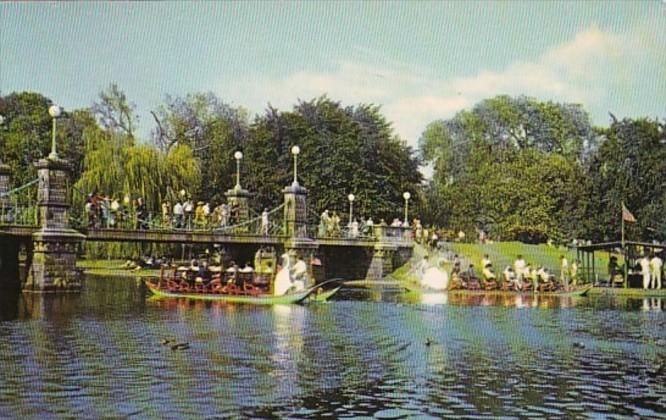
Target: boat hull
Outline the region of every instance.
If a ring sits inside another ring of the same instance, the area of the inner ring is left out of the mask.
[[[338,286],[338,287],[319,293],[314,293],[312,294],[308,297],[309,301],[314,302],[325,302],[329,300],[334,294],[338,292],[341,287],[342,286]]]
[[[514,296],[518,295],[531,296],[535,295],[540,296],[558,296],[562,297],[573,296],[584,296],[592,289],[593,285],[586,285],[571,291],[556,291],[552,292],[528,291],[522,292],[498,290],[468,290],[464,289],[448,290],[442,290],[426,289],[417,285],[405,284],[404,286],[409,292],[426,294],[431,293],[436,294],[459,295],[501,296]]]
[[[148,281],[144,282],[148,288],[155,296],[167,298],[179,298],[199,300],[218,301],[223,302],[247,304],[265,305],[284,304],[290,304],[302,302],[304,300],[315,291],[314,287],[300,292],[277,296],[269,295],[258,296],[240,295],[231,295],[208,293],[186,293],[172,292],[155,287],[155,285]]]
[[[178,298],[226,302],[231,303],[263,305],[288,304],[302,303],[307,299],[314,302],[325,302],[337,292],[341,287],[337,287],[317,293],[320,288],[327,284],[334,283],[339,280],[333,279],[299,292],[282,295],[260,295],[256,296],[246,295],[231,295],[216,293],[189,293],[173,292],[159,288],[153,283],[147,280],[143,282],[155,297],[170,298]]]

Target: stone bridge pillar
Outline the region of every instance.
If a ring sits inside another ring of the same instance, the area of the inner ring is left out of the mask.
[[[80,289],[80,277],[76,267],[76,258],[81,244],[85,237],[80,233],[72,229],[69,224],[70,190],[69,179],[70,167],[67,161],[57,158],[40,159],[36,164],[38,171],[38,194],[37,201],[39,209],[39,224],[41,229],[33,234],[33,244],[34,248],[32,262],[27,279],[24,285],[24,290],[39,292],[70,291]]]
[[[307,193],[307,189],[297,184],[293,184],[283,189],[284,199],[284,234],[289,237],[296,238],[309,238],[307,230],[307,209],[306,205]]]
[[[230,210],[235,209],[235,215],[236,218],[232,224],[238,224],[249,220],[249,204],[250,192],[237,185],[233,189],[229,189],[225,194]]]
[[[307,262],[314,257],[318,247],[318,243],[309,236],[307,230],[307,209],[306,205],[307,193],[307,189],[295,183],[283,189],[284,199],[284,233],[288,238],[285,244],[285,250],[295,254],[302,258]]]
[[[11,176],[11,170],[9,166],[0,162],[0,223],[9,222],[10,209],[10,198],[6,195],[10,188]]]
[[[405,229],[390,227],[384,224],[380,224],[373,227],[373,233],[377,241],[372,251],[372,255],[370,265],[366,275],[366,280],[371,281],[379,281],[403,264],[411,257],[413,246],[412,239],[405,236]]]
[[[393,264],[394,256],[398,248],[395,244],[387,242],[381,241],[374,246],[370,263],[365,279],[369,281],[380,281],[387,275],[393,272],[395,268]]]

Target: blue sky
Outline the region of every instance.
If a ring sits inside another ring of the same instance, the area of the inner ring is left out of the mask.
[[[165,94],[184,95],[190,92],[212,91],[229,103],[245,107],[252,113],[262,112],[267,103],[288,110],[298,98],[308,99],[325,93],[345,104],[378,103],[406,142],[414,146],[428,122],[449,117],[485,98],[499,94],[524,95],[583,104],[597,125],[608,125],[608,110],[620,117],[666,117],[666,4],[665,0],[620,2],[481,2],[208,2],[122,3],[118,2],[28,3],[0,3],[0,90],[2,94],[26,90],[39,91],[68,109],[89,106],[101,89],[116,81],[138,107],[141,133],[146,137],[153,126],[149,111],[159,106]]]

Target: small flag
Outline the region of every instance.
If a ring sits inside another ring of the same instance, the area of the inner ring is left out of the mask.
[[[632,213],[627,209],[623,203],[622,204],[622,217],[624,221],[631,223],[635,223],[637,221],[636,220]]]

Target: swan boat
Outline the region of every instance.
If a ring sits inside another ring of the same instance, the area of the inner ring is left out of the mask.
[[[283,254],[283,266],[279,270],[276,262],[277,258],[274,251],[259,250],[255,256],[255,266],[252,272],[244,272],[238,269],[212,274],[209,279],[185,271],[161,269],[159,279],[144,279],[146,286],[154,296],[164,298],[178,298],[264,305],[301,303],[306,301],[321,302],[326,301],[341,288],[338,286],[326,291],[325,286],[338,282],[338,279],[332,279],[306,288],[307,277],[312,278],[312,265],[316,263],[316,259],[311,259],[310,270],[302,260],[292,264],[291,257]],[[298,278],[293,275],[294,270],[300,270]]]
[[[402,286],[410,293],[415,293],[426,294],[430,293],[454,295],[479,295],[484,296],[488,295],[495,296],[512,296],[519,295],[530,296],[534,295],[543,296],[554,296],[567,297],[584,296],[592,289],[593,285],[589,284],[583,285],[570,290],[540,291],[536,290],[520,291],[495,289],[491,290],[479,289],[465,289],[443,290],[428,288],[416,283],[410,282],[401,282]]]

